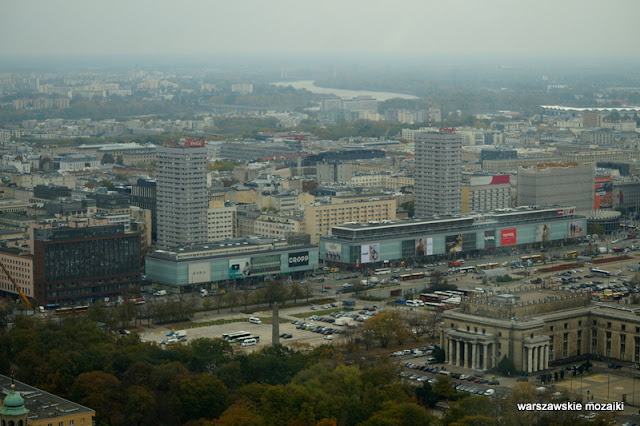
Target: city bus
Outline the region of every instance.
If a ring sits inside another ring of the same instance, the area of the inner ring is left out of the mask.
[[[533,255],[529,256],[523,256],[520,258],[522,263],[537,263],[541,261],[542,259],[540,255]]]
[[[410,280],[411,278],[411,274],[402,274],[404,275],[400,275],[399,278],[402,281]]]
[[[380,275],[389,274],[391,273],[391,269],[389,268],[377,268],[379,269],[375,269],[374,273],[376,274],[374,275]]]
[[[240,337],[236,338],[232,340],[229,341],[232,343],[241,343],[249,339],[255,339],[258,343],[260,339],[260,336],[256,335],[248,335],[250,336]]]
[[[472,273],[476,272],[476,267],[474,266],[469,266],[465,267],[462,267],[458,269],[460,273],[466,274],[468,273]]]
[[[595,268],[591,268],[590,271],[593,275],[603,277],[610,277],[611,275],[611,273],[609,271],[597,269]]]
[[[573,259],[577,258],[578,254],[578,252],[576,251],[571,251],[566,253],[566,257],[569,259]]]
[[[425,308],[430,311],[436,311],[440,312],[445,310],[446,306],[442,303],[436,302],[425,302],[424,305]]]
[[[411,278],[409,279],[420,279],[425,277],[425,273],[423,272],[417,272],[419,273],[415,273],[411,274]]]
[[[55,315],[66,315],[74,313],[77,313],[88,312],[89,306],[87,305],[80,305],[82,306],[64,307],[63,307],[55,309]]]
[[[477,269],[484,270],[494,269],[499,267],[499,264],[497,263],[486,263],[488,264],[483,264],[477,265]]]
[[[424,294],[420,294],[420,299],[426,303],[428,302],[431,303],[441,303],[442,301],[445,297],[441,296],[437,294],[427,293],[422,293]]]
[[[247,337],[251,336],[251,333],[244,331],[238,331],[240,332],[228,333],[223,333],[222,336],[223,339],[231,341],[240,338]]]

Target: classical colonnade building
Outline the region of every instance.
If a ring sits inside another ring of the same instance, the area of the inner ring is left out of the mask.
[[[548,370],[550,363],[577,357],[596,356],[614,360],[640,363],[640,307],[633,305],[624,305],[608,303],[591,303],[590,295],[545,289],[538,289],[534,291],[522,291],[509,294],[478,296],[471,298],[464,298],[459,308],[443,312],[443,325],[441,339],[447,364],[478,370],[487,370],[495,367],[506,355],[519,371],[531,373]]]

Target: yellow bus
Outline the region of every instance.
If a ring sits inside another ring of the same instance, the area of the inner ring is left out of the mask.
[[[578,254],[578,252],[576,251],[571,251],[566,253],[566,257],[569,259],[573,259],[577,258]]]

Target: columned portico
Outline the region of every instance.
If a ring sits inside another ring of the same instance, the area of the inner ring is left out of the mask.
[[[526,353],[526,358],[523,357],[523,371],[531,373],[548,369],[549,357],[549,344],[550,338],[547,336],[538,336],[536,337],[524,339],[523,351],[523,355]]]
[[[495,363],[497,341],[496,336],[492,335],[468,332],[450,329],[443,332],[443,336],[450,353],[446,358],[450,364],[457,366],[473,369],[485,370],[493,367]],[[490,358],[494,358],[493,363]]]

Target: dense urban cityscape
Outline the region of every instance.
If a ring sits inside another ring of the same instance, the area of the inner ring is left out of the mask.
[[[200,3],[174,11],[176,22],[195,24],[183,34],[170,29],[160,36],[169,14],[132,5],[129,15],[66,0],[87,40],[68,33],[65,23],[43,36],[61,12],[42,2],[36,15],[12,0],[0,8],[0,422],[4,425],[574,425],[640,424],[640,74],[637,72],[637,47],[629,42],[636,5],[622,0],[617,37],[554,32],[559,20],[526,5],[516,13],[489,0],[487,7],[514,38],[486,28],[472,41],[479,6],[468,4],[446,42],[463,52],[464,59],[440,46],[444,22],[432,22],[433,29],[411,28],[417,17],[405,17],[406,29],[385,22],[390,5],[370,11],[367,25],[353,10],[335,16],[328,6],[318,7],[315,23],[307,22],[307,12],[290,12],[280,0],[273,7],[253,4],[246,35],[230,34],[234,18],[246,13],[238,6]],[[310,38],[302,24],[330,23],[345,32]],[[134,31],[131,19],[143,10],[151,18]],[[529,22],[546,18],[555,39]],[[16,27],[33,20],[34,34],[16,35]],[[377,40],[369,30],[376,24],[388,37]],[[219,18],[216,29],[203,20],[208,13]],[[122,18],[122,35],[107,39]],[[432,39],[426,51],[415,40]],[[591,23],[593,12],[578,14]]]

